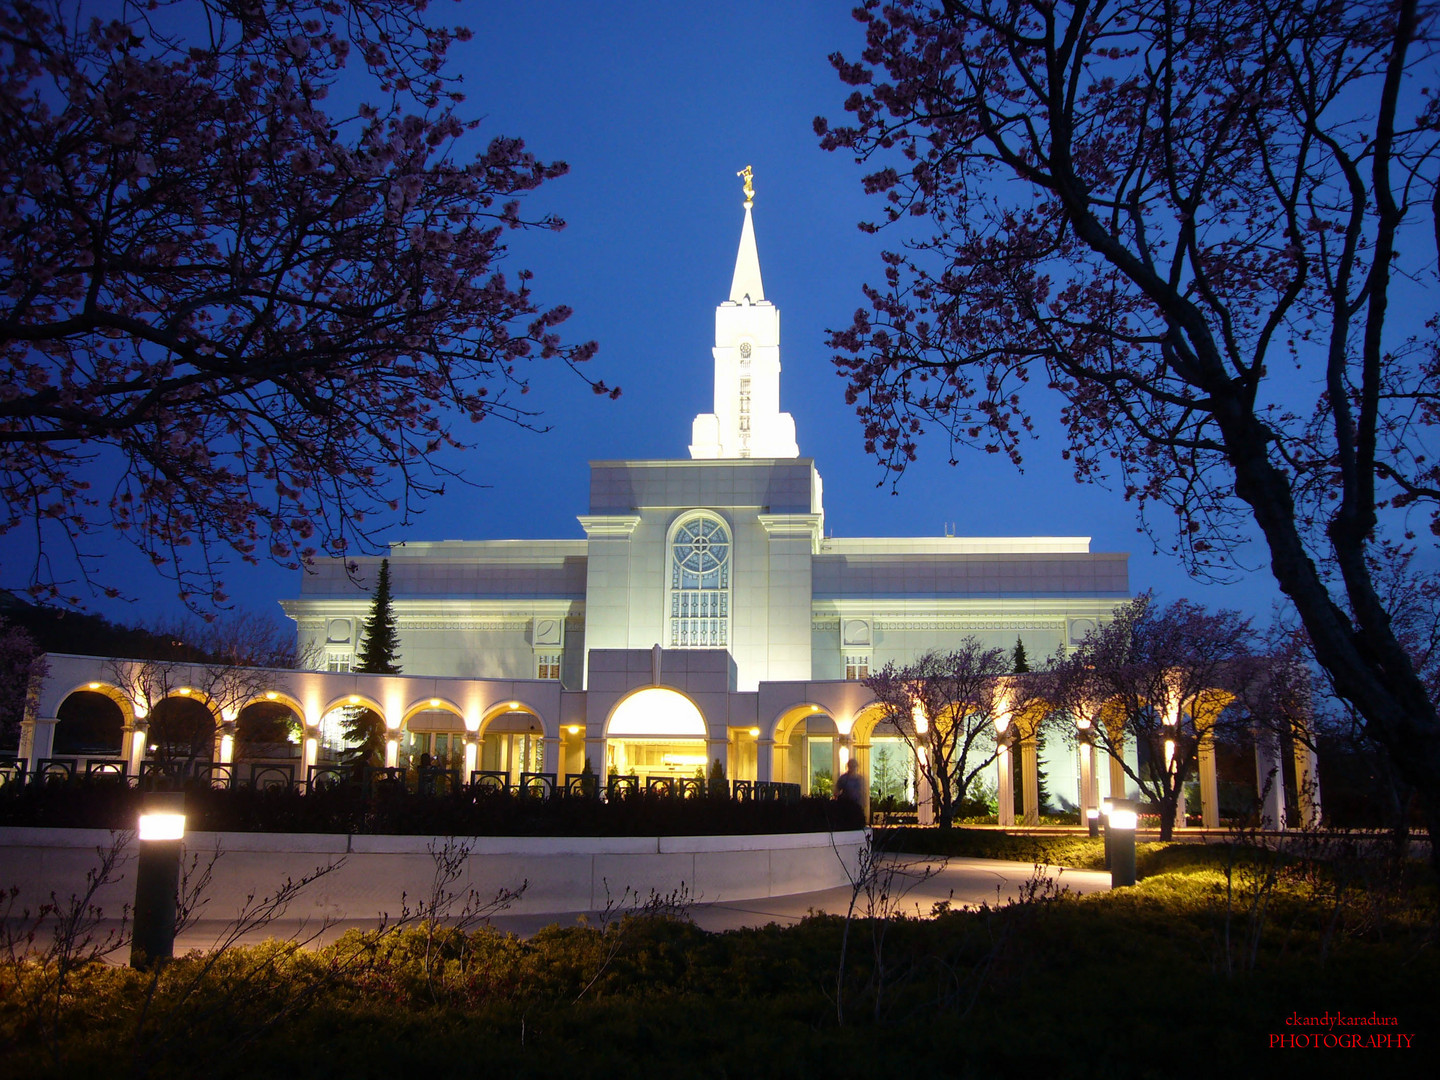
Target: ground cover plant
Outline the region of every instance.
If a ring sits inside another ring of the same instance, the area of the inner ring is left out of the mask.
[[[647,1076],[669,1070],[697,1076],[858,1076],[921,1068],[941,1077],[1010,1075],[1208,1077],[1263,1068],[1289,1074],[1354,1075],[1356,1054],[1349,1048],[1287,1049],[1272,1045],[1276,1036],[1327,1033],[1286,1020],[1327,1014],[1396,1019],[1395,1025],[1328,1031],[1410,1037],[1409,1046],[1366,1050],[1365,1067],[1384,1075],[1430,1075],[1440,970],[1435,947],[1435,884],[1423,863],[1400,864],[1353,847],[1297,848],[1280,857],[1239,837],[1227,845],[1153,845],[1138,887],[1076,899],[1038,875],[1016,902],[963,912],[942,904],[926,919],[858,907],[838,988],[843,917],[814,915],[796,925],[707,934],[688,920],[683,893],[520,939],[482,926],[444,925],[422,916],[390,930],[354,931],[320,950],[279,943],[181,957],[151,975],[111,965],[82,948],[72,949],[63,988],[55,984],[62,957],[53,949],[26,957],[14,917],[5,921],[10,947],[0,964],[0,1040],[13,1075],[270,1076],[276,1071],[313,1076]],[[1054,860],[1070,841],[1043,841]]]

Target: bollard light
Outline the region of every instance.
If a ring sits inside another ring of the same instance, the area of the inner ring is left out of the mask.
[[[1093,807],[1087,809],[1086,814],[1089,838],[1099,838],[1100,814],[1100,809]]]
[[[183,840],[185,825],[185,817],[184,813],[162,812],[142,812],[139,818],[139,838],[142,842]]]
[[[185,824],[183,793],[147,793],[138,822],[139,852],[133,920],[133,933],[130,966],[142,970],[173,956],[177,914],[177,899]]]
[[[1109,818],[1112,888],[1136,885],[1136,859],[1135,840],[1138,816],[1133,803],[1127,800],[1114,800]]]
[[[1110,823],[1110,817],[1114,801],[1113,797],[1107,796],[1102,799],[1100,812],[1104,838],[1104,868],[1110,871],[1112,864],[1112,849]]]

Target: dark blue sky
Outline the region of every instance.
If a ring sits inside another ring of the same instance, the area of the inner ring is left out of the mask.
[[[862,170],[847,158],[819,150],[811,125],[817,113],[839,119],[846,92],[826,59],[835,50],[858,54],[862,32],[843,1],[704,3],[531,0],[523,4],[433,4],[432,13],[471,25],[476,37],[453,55],[470,98],[461,109],[485,120],[476,136],[518,135],[542,158],[566,160],[572,172],[536,192],[525,212],[556,212],[570,223],[562,233],[513,235],[509,267],[533,269],[540,302],[570,304],[576,314],[560,329],[569,340],[597,339],[595,374],[624,388],[619,401],[600,400],[566,371],[535,369],[527,404],[544,411],[545,435],[488,422],[468,432],[476,448],[446,459],[480,488],[454,487],[411,525],[386,530],[393,540],[582,537],[575,515],[586,511],[589,459],[686,457],[693,415],[710,411],[714,306],[727,295],[742,218],[739,168],[755,168],[755,221],[766,295],[782,312],[782,408],[794,414],[801,453],[815,458],[826,485],[826,528],[836,535],[940,535],[948,521],[963,535],[1087,535],[1095,551],[1130,551],[1132,587],[1267,616],[1276,592],[1258,551],[1240,587],[1201,586],[1138,532],[1135,511],[1112,492],[1076,484],[1059,452],[1057,403],[1036,400],[1041,440],[1028,449],[1023,475],[1001,458],[967,453],[951,468],[942,441],[921,442],[921,459],[893,496],[861,444],[861,432],[824,346],[825,330],[846,324],[861,301],[861,283],[879,277],[881,237],[860,234],[855,224],[875,211],[859,188]],[[180,610],[168,585],[116,550],[101,573],[127,583],[144,598],[133,605],[93,604],[112,618],[151,620]],[[235,567],[228,578],[233,596],[246,608],[275,611],[274,600],[298,592],[298,574],[271,567]],[[24,585],[24,536],[0,537],[5,586]]]

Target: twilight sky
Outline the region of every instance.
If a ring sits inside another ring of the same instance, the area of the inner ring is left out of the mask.
[[[1241,609],[1265,620],[1277,593],[1258,550],[1238,586],[1200,585],[1138,532],[1134,508],[1111,491],[1076,484],[1059,452],[1057,405],[1035,399],[1040,440],[1028,448],[1023,475],[1000,457],[966,452],[952,468],[943,441],[921,441],[921,459],[891,496],[878,465],[864,453],[860,430],[824,344],[825,330],[848,323],[867,280],[877,279],[885,236],[864,236],[855,225],[878,210],[860,191],[862,169],[845,157],[820,151],[810,125],[817,113],[839,120],[846,91],[826,60],[831,51],[859,54],[862,35],[844,0],[731,1],[726,3],[554,0],[509,4],[465,0],[431,5],[435,16],[471,26],[476,36],[452,55],[469,94],[462,113],[485,118],[476,138],[516,134],[540,157],[568,161],[571,172],[528,198],[525,213],[554,212],[570,223],[559,233],[511,234],[509,269],[532,268],[540,304],[568,303],[576,313],[560,330],[567,340],[598,340],[594,374],[624,389],[618,402],[598,398],[566,371],[534,367],[528,403],[552,429],[542,435],[492,421],[461,434],[476,447],[446,459],[478,487],[454,486],[413,522],[386,531],[391,540],[584,537],[575,516],[586,511],[589,460],[686,457],[693,415],[710,411],[714,306],[727,296],[742,219],[739,168],[754,165],[756,230],[766,295],[782,312],[781,408],[794,414],[801,454],[814,458],[825,481],[827,530],[835,535],[940,535],[950,522],[961,535],[1090,535],[1093,551],[1130,551],[1131,588]],[[148,622],[182,613],[171,586],[116,542],[100,572],[142,596],[134,604],[87,602],[113,619]],[[234,562],[226,577],[238,605],[279,615],[275,600],[299,592],[298,574],[268,565],[253,570]],[[25,536],[0,536],[0,585],[23,588],[29,568]]]

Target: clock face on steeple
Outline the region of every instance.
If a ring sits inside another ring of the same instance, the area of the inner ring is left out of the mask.
[[[752,346],[750,342],[746,341],[739,344],[739,355],[744,359],[749,359],[752,354]]]

